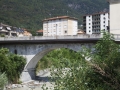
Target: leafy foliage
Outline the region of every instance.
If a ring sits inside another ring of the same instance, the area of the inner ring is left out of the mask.
[[[120,71],[119,72],[120,66],[120,58],[119,53],[120,55],[119,49],[120,51],[120,46],[115,43],[114,44],[114,40],[113,36],[107,33],[105,33],[104,32],[103,37],[95,46],[96,51],[95,52],[93,55],[92,59],[94,59],[90,62],[92,62],[92,68],[95,74],[97,74],[98,78],[99,76],[98,80],[102,81],[98,83],[102,85],[103,85],[103,84],[110,87],[110,90],[118,90],[120,89],[119,85],[120,87],[120,75],[119,77]]]
[[[72,50],[67,49],[63,48],[59,49],[57,49],[50,52],[40,60],[36,66],[36,72],[41,71],[39,70],[49,68],[53,65],[59,67],[59,62],[58,64],[59,60],[61,62],[62,59],[67,59],[73,61],[75,59],[79,59],[80,57],[81,56],[77,55],[78,53]],[[67,65],[67,62],[66,63]]]
[[[53,76],[53,79],[55,83],[53,83],[54,87],[54,90],[120,90],[120,55],[120,47],[114,41],[113,35],[112,35],[108,33],[103,33],[103,37],[94,47],[94,52],[93,49],[89,50],[85,48],[84,47],[83,51],[77,53],[75,57],[80,57],[78,58],[72,58],[72,59],[65,57],[67,58],[63,58],[63,57],[57,59],[58,61],[56,65],[57,66],[53,66],[51,75]],[[63,55],[64,57],[64,53],[61,53],[61,57]],[[88,61],[85,59],[87,58],[91,59]],[[70,54],[69,57],[71,57]]]
[[[7,78],[5,73],[3,73],[1,74],[0,72],[0,90],[3,90],[4,87],[7,82]]]
[[[22,56],[21,56],[9,53],[9,50],[5,48],[1,48],[0,51],[0,72],[3,72],[1,73],[6,72],[6,74],[8,78],[9,81],[15,83],[17,83],[19,79],[20,75],[20,74],[22,71],[26,63],[25,57],[24,59]]]

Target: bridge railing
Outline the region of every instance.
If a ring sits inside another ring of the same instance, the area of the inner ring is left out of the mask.
[[[96,38],[100,38],[103,36],[99,34],[92,34],[90,35],[86,34],[82,34],[80,35],[74,35],[60,36],[37,36],[23,37],[0,37],[0,41],[14,40],[44,40],[57,39],[85,39]],[[114,37],[116,40],[120,40],[120,35],[119,34],[115,34]]]
[[[87,35],[89,34],[82,34],[80,35],[73,35],[59,36],[37,36],[23,37],[0,37],[0,41],[3,40],[44,40],[49,39],[47,40],[52,39],[79,39],[80,37],[80,39],[84,38],[82,39],[87,38],[101,38],[101,35],[97,34]]]

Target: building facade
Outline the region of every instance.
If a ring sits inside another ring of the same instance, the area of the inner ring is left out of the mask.
[[[32,34],[26,30],[24,29],[19,28],[8,25],[1,23],[0,24],[0,36],[4,36],[4,37],[8,36],[19,37],[28,36],[32,36]]]
[[[120,34],[120,10],[119,12],[120,6],[120,0],[108,0],[108,1],[110,4],[110,33],[115,34]]]
[[[90,14],[92,15],[87,15],[83,16],[83,29],[86,33],[87,34],[100,34],[101,32],[101,30],[108,31],[109,23],[109,13],[107,12],[99,12],[101,13]]]
[[[43,22],[43,36],[50,36],[65,35],[77,35],[78,27],[78,22],[76,18],[67,16],[61,16],[52,18],[44,19]]]
[[[16,28],[9,25],[8,25],[1,23],[0,24],[0,35],[3,36],[17,36]]]

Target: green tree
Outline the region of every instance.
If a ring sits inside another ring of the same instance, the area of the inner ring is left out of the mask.
[[[22,71],[26,63],[25,57],[24,59],[22,56],[21,56],[14,54],[9,53],[9,50],[6,48],[1,48],[0,51],[0,72],[4,73],[5,72],[7,76],[9,82],[17,83],[19,80],[20,74]]]
[[[101,86],[103,85],[107,87],[107,88],[110,87],[110,90],[120,90],[120,74],[119,76],[120,72],[119,70],[120,68],[120,53],[119,49],[120,51],[120,46],[114,42],[114,40],[113,35],[106,33],[105,34],[104,32],[103,37],[95,46],[95,51],[91,58],[92,58],[91,63],[92,69],[95,75],[94,75],[95,77],[96,75],[97,81],[94,77],[93,82],[94,80],[98,82],[96,84],[95,86],[101,85]]]
[[[59,67],[59,63],[58,62],[62,60],[60,59],[66,58],[67,58],[67,59],[72,61],[74,59],[79,59],[80,57],[81,56],[77,55],[78,53],[72,50],[71,50],[64,48],[58,48],[60,49],[56,49],[50,52],[41,59],[38,63],[36,67],[36,70],[37,72],[41,70],[42,69],[50,68],[52,65]]]
[[[53,66],[52,72],[51,74],[55,83],[54,84],[54,90],[120,90],[120,55],[120,47],[114,41],[113,35],[112,35],[108,33],[103,33],[103,38],[101,38],[93,48],[94,48],[94,52],[93,49],[91,50],[85,48],[83,51],[77,53],[74,59],[69,60],[68,58],[59,58],[58,62],[59,66]],[[88,61],[85,59],[87,58],[91,59]],[[63,56],[63,53],[62,54]],[[77,58],[78,57],[80,58]]]
[[[4,87],[7,82],[7,78],[5,73],[0,73],[0,90],[3,90]]]
[[[10,80],[11,81],[15,83],[18,83],[19,81],[20,75],[22,71],[23,70],[26,63],[25,57],[24,59],[22,56],[21,56],[14,54],[9,54],[9,56],[8,56],[11,62],[11,65],[10,66],[12,70],[10,70],[9,76],[8,76]]]

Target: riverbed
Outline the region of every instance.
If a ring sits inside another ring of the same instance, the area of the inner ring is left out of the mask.
[[[25,82],[19,85],[11,85],[14,87],[11,89],[6,89],[9,90],[44,90],[42,89],[43,85],[47,85],[45,86],[49,88],[48,90],[54,90],[52,89],[53,87],[53,83],[55,82],[50,82],[49,78],[51,77],[50,74],[50,73],[49,69],[45,69],[47,70],[42,70],[38,73],[37,78],[37,80],[32,80],[28,82]]]
[[[53,88],[53,85],[49,82],[45,82],[47,83],[41,83],[37,86],[25,86],[21,88],[8,89],[11,90],[44,90],[42,89],[43,85],[43,84],[47,86],[46,87],[50,88],[49,89],[47,90],[52,90],[54,89],[50,89]]]

